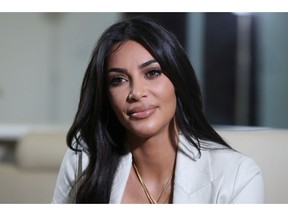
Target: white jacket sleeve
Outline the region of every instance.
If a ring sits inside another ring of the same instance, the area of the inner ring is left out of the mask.
[[[76,189],[74,186],[77,176],[79,173],[79,168],[81,164],[81,152],[76,152],[70,149],[68,149],[65,154],[61,164],[57,179],[53,197],[52,199],[52,203],[70,203],[74,202],[75,195]]]
[[[231,203],[264,203],[264,184],[262,175],[260,169],[257,164],[253,160],[249,158],[245,158],[239,165],[235,177]]]

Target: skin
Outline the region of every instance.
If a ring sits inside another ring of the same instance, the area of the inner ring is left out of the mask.
[[[173,171],[177,149],[177,129],[174,118],[176,107],[176,97],[174,87],[172,83],[162,71],[160,65],[148,51],[143,46],[136,42],[130,40],[120,44],[116,44],[112,53],[108,59],[108,93],[110,103],[118,119],[126,129],[127,141],[133,156],[134,161],[139,171],[144,182],[152,196],[157,200]],[[132,167],[130,174],[122,200],[123,203],[149,203]],[[168,202],[171,197],[172,182],[159,202]]]

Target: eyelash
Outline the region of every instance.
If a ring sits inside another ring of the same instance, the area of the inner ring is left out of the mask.
[[[149,79],[154,79],[162,74],[162,71],[159,69],[149,69],[149,70],[145,72],[145,77]]]
[[[128,81],[128,78],[126,76],[118,75],[114,75],[116,76],[112,76],[109,80],[108,78],[108,85],[112,87],[116,87],[121,85],[126,81]],[[155,68],[147,70],[144,74],[145,78],[149,80],[152,80],[156,78],[162,74],[162,73],[161,69],[153,69]]]
[[[128,79],[123,76],[117,75],[115,76],[113,76],[110,80],[109,78],[108,85],[114,87],[115,87],[119,86]]]

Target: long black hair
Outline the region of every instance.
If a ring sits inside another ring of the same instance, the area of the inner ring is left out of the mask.
[[[227,147],[230,147],[215,131],[208,122],[203,112],[201,92],[196,77],[194,70],[183,48],[174,35],[156,22],[150,19],[143,17],[134,17],[114,24],[107,29],[99,39],[97,44],[92,54],[91,59],[86,71],[82,85],[79,106],[73,123],[67,135],[67,145],[72,149],[77,151],[79,144],[86,151],[89,157],[89,163],[82,176],[76,197],[76,203],[108,203],[110,198],[111,189],[114,177],[120,158],[125,152],[124,140],[125,136],[124,129],[117,119],[109,103],[107,93],[106,68],[107,58],[112,51],[112,47],[117,43],[129,40],[136,41],[146,48],[160,65],[163,71],[173,84],[176,92],[177,103],[175,117],[178,128],[186,139],[201,152],[200,140],[207,140],[215,142]]]

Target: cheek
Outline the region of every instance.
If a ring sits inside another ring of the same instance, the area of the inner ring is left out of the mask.
[[[166,101],[168,104],[170,101],[171,105],[175,103],[176,99],[175,89],[173,85],[169,79],[167,78],[164,82],[158,85],[157,86],[156,93],[157,91],[158,96],[162,98],[162,100]]]
[[[161,108],[163,108],[162,112],[163,111],[165,110],[165,114],[171,116],[169,115],[174,116],[176,109],[176,96],[175,89],[173,85],[170,80],[167,79],[166,82],[160,83],[162,84],[157,85],[157,89],[155,89],[155,92],[160,100],[161,100],[164,106]]]
[[[125,105],[126,97],[125,99],[125,94],[123,92],[112,89],[114,90],[109,90],[108,97],[109,97],[109,101],[113,110],[114,110],[115,114],[119,117],[119,114],[122,113],[123,110]]]
[[[172,91],[170,91],[166,98],[167,99],[166,102],[168,115],[174,116],[176,111],[176,95],[174,90]]]

